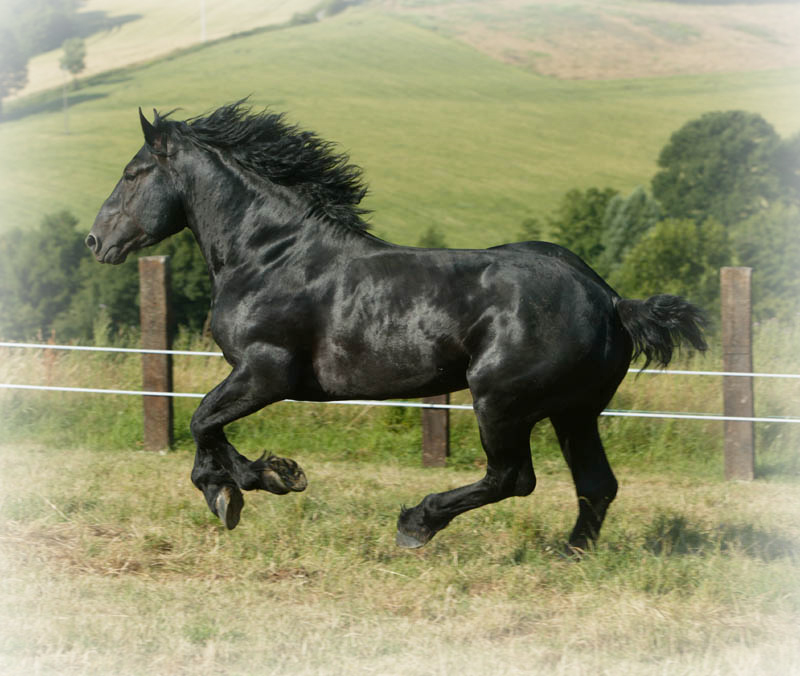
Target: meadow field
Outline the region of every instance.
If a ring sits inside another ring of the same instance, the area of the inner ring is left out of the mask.
[[[86,51],[85,70],[80,74],[84,77],[114,69],[153,60],[180,49],[200,43],[204,39],[211,41],[264,26],[285,24],[295,14],[309,11],[318,4],[318,0],[227,0],[223,3],[210,1],[196,2],[182,0],[166,3],[155,0],[140,0],[134,5],[124,0],[82,0],[78,14],[78,30],[85,34]],[[24,98],[38,92],[61,86],[65,76],[58,65],[63,50],[57,49],[33,57],[28,64],[28,85],[14,95],[15,99]]]
[[[623,486],[597,549],[577,564],[558,554],[574,515],[574,491],[560,463],[537,462],[539,486],[532,497],[504,502],[460,517],[422,551],[399,550],[394,543],[394,523],[401,503],[475,479],[478,470],[452,469],[425,470],[387,461],[363,464],[325,459],[306,449],[287,449],[305,464],[312,483],[304,494],[282,497],[249,494],[241,525],[230,533],[211,515],[188,479],[191,454],[182,451],[165,455],[3,441],[0,447],[3,480],[0,575],[0,669],[4,674],[101,675],[113,674],[336,675],[350,674],[471,676],[548,674],[779,675],[794,673],[800,651],[800,534],[798,481],[777,477],[736,485],[675,473],[665,460],[646,469],[617,468]]]
[[[307,491],[291,495],[247,494],[241,525],[229,533],[211,513],[189,479],[193,449],[187,426],[197,400],[176,399],[176,443],[166,455],[141,451],[141,401],[135,397],[0,391],[0,627],[0,671],[5,674],[147,674],[304,675],[673,674],[791,674],[800,656],[800,430],[796,424],[757,424],[757,479],[751,483],[724,482],[721,422],[601,418],[601,432],[621,487],[597,547],[579,563],[562,558],[562,546],[575,518],[574,489],[548,423],[536,427],[531,442],[538,483],[534,494],[463,514],[422,550],[408,551],[394,546],[395,522],[400,506],[480,478],[486,466],[471,413],[452,413],[452,454],[445,469],[421,469],[419,412],[408,409],[281,403],[229,426],[230,438],[251,458],[265,450],[297,459],[311,480]],[[0,381],[140,389],[140,361],[134,357],[1,349]],[[610,408],[720,412],[719,379],[646,374],[627,378]],[[771,323],[757,327],[757,370],[799,372],[795,347],[800,327]],[[228,371],[216,357],[176,357],[175,391],[204,392]],[[797,415],[797,382],[761,379],[756,382],[757,415]],[[685,356],[675,367],[720,369],[720,351],[713,345],[710,354]],[[180,348],[211,348],[185,336]]]
[[[800,8],[786,2],[747,4],[641,2],[637,0],[573,0],[567,5],[540,0],[228,0],[224,2],[185,0],[165,3],[154,0],[141,0],[133,6],[125,0],[82,0],[77,16],[77,29],[86,39],[87,55],[83,77],[156,59],[190,46],[263,28],[328,16],[351,5],[367,5],[368,12],[389,14],[466,44],[492,58],[538,74],[564,79],[609,79],[778,69],[798,66],[800,47],[795,38],[800,22]],[[17,99],[62,85],[64,74],[59,68],[60,48],[33,57],[29,63],[27,85],[11,97]]]

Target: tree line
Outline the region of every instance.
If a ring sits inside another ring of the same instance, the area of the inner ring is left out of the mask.
[[[610,187],[567,191],[554,213],[542,222],[532,219],[524,223],[521,237],[533,239],[547,229],[552,239],[577,253],[625,297],[646,297],[659,291],[687,296],[715,315],[719,304],[719,267],[734,265],[753,267],[753,307],[757,318],[788,317],[800,311],[800,134],[784,140],[762,116],[741,111],[711,112],[689,122],[673,134],[658,157],[658,170],[651,180],[649,192],[643,185],[625,195]]]
[[[719,300],[719,268],[728,264],[754,267],[754,310],[758,318],[787,317],[797,314],[800,295],[800,134],[785,141],[760,115],[738,111],[708,113],[677,130],[662,150],[649,190],[642,186],[625,195],[610,187],[568,190],[553,213],[544,219],[526,219],[517,239],[540,239],[543,234],[577,253],[625,297],[645,297],[660,291],[684,295],[716,314]],[[56,334],[60,340],[94,340],[98,342],[138,326],[138,272],[134,256],[123,266],[99,266],[87,254],[76,218],[67,211],[46,215],[37,230],[14,229],[0,236],[0,337],[19,340]],[[165,254],[171,256],[171,289],[174,327],[199,333],[208,321],[210,285],[204,260],[189,231],[184,231],[141,255]],[[443,235],[434,229],[421,234],[419,245],[446,246]]]

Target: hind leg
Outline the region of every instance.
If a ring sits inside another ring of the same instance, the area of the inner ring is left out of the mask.
[[[445,492],[428,495],[416,506],[410,509],[403,509],[397,523],[397,545],[408,548],[421,547],[458,515],[466,511],[513,496],[529,495],[534,489],[536,481],[531,459],[530,438],[533,422],[510,419],[500,415],[488,405],[476,403],[476,414],[478,418],[481,439],[488,461],[485,477],[473,484]]]
[[[565,459],[571,471],[578,499],[578,518],[569,539],[570,551],[579,553],[587,549],[597,538],[608,508],[616,495],[618,484],[608,462],[599,434],[596,413],[572,412],[550,417],[555,430]]]

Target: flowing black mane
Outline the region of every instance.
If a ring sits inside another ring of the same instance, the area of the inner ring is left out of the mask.
[[[255,113],[241,101],[219,108],[208,115],[191,118],[183,122],[167,119],[170,113],[163,115],[156,114],[154,125],[157,130],[173,131],[201,146],[215,148],[250,172],[281,185],[295,187],[310,203],[311,215],[360,230],[366,230],[367,225],[361,217],[369,211],[357,206],[368,191],[362,180],[362,170],[350,162],[348,154],[335,152],[335,144],[321,139],[314,133],[286,123],[283,115],[266,111]]]

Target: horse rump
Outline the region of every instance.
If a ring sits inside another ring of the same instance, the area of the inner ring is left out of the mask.
[[[632,360],[643,354],[645,358],[644,370],[653,360],[661,367],[667,366],[671,360],[675,349],[686,342],[699,351],[705,351],[708,346],[701,332],[706,323],[705,316],[701,309],[678,296],[660,293],[645,300],[621,299],[616,302],[617,313],[623,326],[631,337],[633,344]]]

